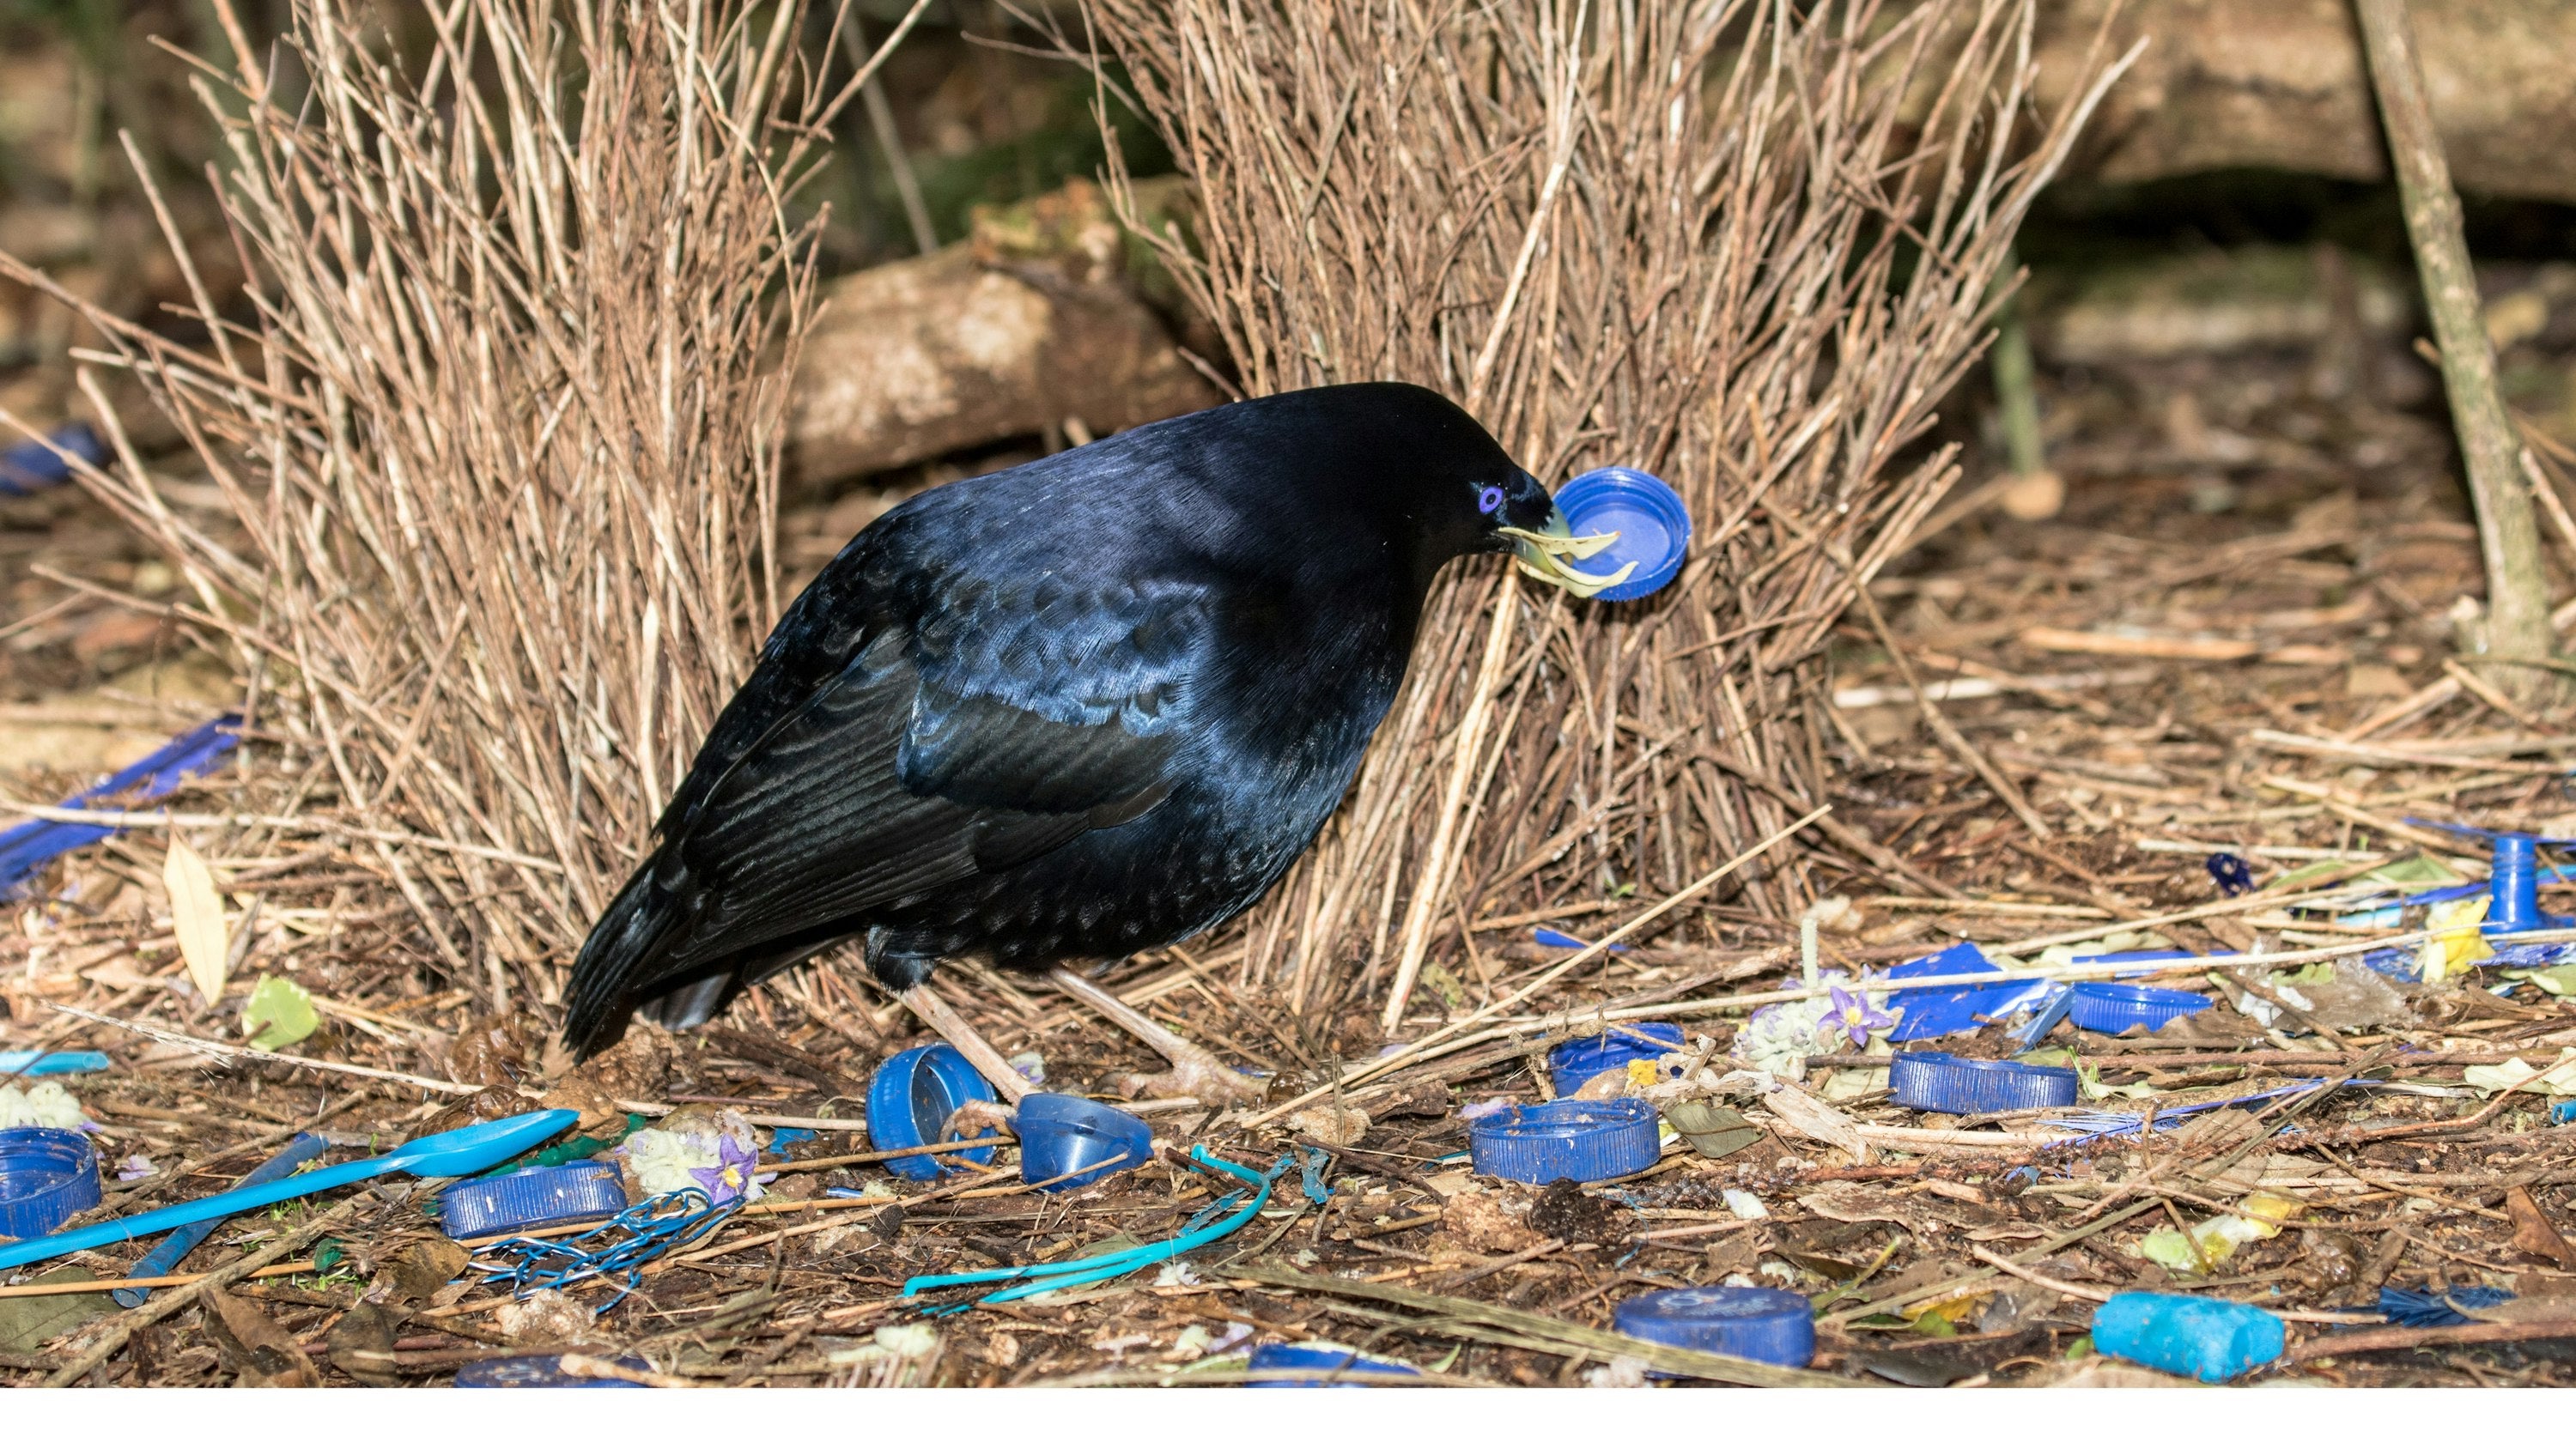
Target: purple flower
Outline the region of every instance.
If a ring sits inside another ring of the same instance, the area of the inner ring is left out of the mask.
[[[715,1167],[689,1169],[689,1175],[704,1188],[712,1204],[721,1205],[744,1197],[750,1189],[756,1156],[752,1151],[739,1145],[729,1136],[719,1134],[717,1140],[719,1162]]]
[[[135,1153],[123,1159],[118,1165],[115,1177],[120,1182],[133,1182],[153,1175],[157,1170],[148,1157]]]
[[[1871,1006],[1866,996],[1847,992],[1840,986],[1829,987],[1832,1008],[1819,1024],[1819,1039],[1838,1031],[1846,1034],[1855,1048],[1865,1046],[1872,1032],[1894,1027],[1896,1019],[1888,1013]]]

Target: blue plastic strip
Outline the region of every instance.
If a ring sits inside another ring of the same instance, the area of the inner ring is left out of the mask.
[[[35,1077],[76,1074],[109,1070],[112,1064],[106,1053],[97,1051],[42,1052],[24,1050],[0,1052],[0,1077]]]
[[[1221,1222],[1208,1221],[1246,1198],[1244,1193],[1231,1194],[1193,1216],[1173,1239],[1072,1261],[909,1278],[902,1287],[908,1298],[930,1289],[977,1284],[1015,1282],[1020,1285],[975,1300],[983,1304],[998,1304],[1120,1276],[1137,1269],[1169,1260],[1227,1236],[1249,1223],[1268,1201],[1276,1180],[1298,1161],[1294,1155],[1283,1155],[1265,1174],[1214,1156],[1200,1145],[1191,1150],[1192,1162],[1237,1178],[1254,1190],[1249,1201]],[[936,1312],[960,1312],[968,1305],[958,1304]]]
[[[131,1278],[157,1277],[172,1273],[187,1254],[230,1219],[211,1219],[177,1228],[125,1275]],[[282,1179],[320,1155],[328,1146],[327,1140],[317,1133],[301,1133],[294,1137],[283,1150],[246,1174],[235,1187],[256,1187]],[[138,1307],[148,1298],[150,1288],[120,1288],[111,1290],[111,1296],[124,1308]]]
[[[1540,946],[1564,949],[1588,949],[1593,943],[1563,932],[1544,927],[1533,929],[1533,941]],[[1624,953],[1630,950],[1629,946],[1615,943],[1606,949],[1613,954]]]
[[[170,744],[114,775],[100,785],[63,800],[59,808],[70,810],[90,809],[103,802],[130,807],[166,797],[187,780],[215,768],[239,743],[240,718],[228,714],[176,737]],[[34,821],[0,832],[0,901],[17,897],[37,871],[55,858],[118,833],[120,826]]]
[[[1975,1030],[1989,1021],[2002,1019],[2018,1011],[2042,1009],[2053,982],[2039,978],[2012,978],[1990,987],[1942,988],[1895,992],[1889,999],[1889,1007],[1901,1013],[1898,1026],[1889,1034],[1892,1041],[1904,1042]],[[1936,954],[1892,967],[1880,981],[1892,981],[1915,977],[1964,975],[1991,972],[2002,975],[1974,943],[1962,941]]]

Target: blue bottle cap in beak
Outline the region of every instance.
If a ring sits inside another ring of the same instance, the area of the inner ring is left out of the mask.
[[[1603,601],[1625,601],[1645,597],[1672,581],[1685,561],[1692,524],[1680,496],[1661,480],[1640,471],[1616,466],[1593,470],[1573,479],[1554,493],[1555,501],[1576,536],[1617,534],[1616,540],[1583,562],[1587,573],[1616,574],[1623,565],[1634,564],[1634,570],[1623,580],[1592,595]]]

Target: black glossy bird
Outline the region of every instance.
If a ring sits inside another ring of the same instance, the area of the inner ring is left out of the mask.
[[[942,957],[1034,970],[1174,943],[1221,923],[1254,903],[1310,844],[1346,789],[1400,682],[1434,575],[1454,557],[1518,549],[1529,571],[1583,594],[1605,585],[1562,561],[1584,555],[1544,490],[1465,410],[1419,386],[1374,382],[1271,395],[1167,421],[909,499],[857,535],[788,609],[660,818],[657,844],[594,927],[575,964],[565,1040],[585,1056],[619,1039],[633,1011],[677,1029],[718,1014],[749,984],[856,937],[872,970],[1004,1086],[1017,1077],[923,986]],[[1173,1056],[1183,1091],[1228,1096],[1242,1079],[1069,970],[1053,978]]]

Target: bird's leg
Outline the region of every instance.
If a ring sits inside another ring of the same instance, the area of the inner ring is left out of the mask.
[[[1054,986],[1088,1005],[1171,1061],[1174,1069],[1168,1073],[1135,1076],[1120,1084],[1129,1096],[1140,1099],[1173,1095],[1190,1096],[1209,1106],[1249,1104],[1263,1098],[1263,1082],[1234,1071],[1209,1052],[1175,1034],[1103,988],[1070,970],[1057,968],[1048,975]]]
[[[907,988],[897,998],[967,1059],[1008,1102],[1016,1105],[1029,1089],[1026,1081],[969,1023],[924,983]]]

